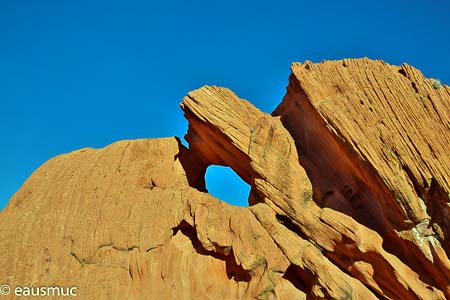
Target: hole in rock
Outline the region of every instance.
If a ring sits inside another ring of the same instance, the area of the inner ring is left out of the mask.
[[[286,270],[284,275],[282,277],[289,281],[298,289],[306,293],[308,292],[313,284],[314,280],[314,277],[310,272],[300,269],[300,267],[291,264]]]
[[[408,77],[404,69],[400,68],[398,71],[399,73],[406,77]]]
[[[231,168],[227,167],[212,165],[207,168],[205,176],[206,186],[207,191],[212,195],[217,198],[227,203],[238,206],[249,206],[248,201],[250,190],[250,186],[237,175]]]

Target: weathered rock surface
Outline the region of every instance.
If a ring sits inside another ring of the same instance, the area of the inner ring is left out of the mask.
[[[181,106],[189,123],[187,149],[175,138],[121,141],[101,149],[83,149],[53,158],[38,169],[12,198],[0,217],[0,266],[3,282],[13,286],[76,286],[81,299],[224,299],[450,299],[450,198],[450,87],[436,87],[417,70],[407,65],[397,67],[364,58],[319,63],[293,64],[287,92],[281,104],[271,115],[262,112],[227,89],[207,86],[191,92],[184,98]],[[248,208],[231,206],[209,195],[205,189],[204,174],[209,165],[227,165],[251,186]]]

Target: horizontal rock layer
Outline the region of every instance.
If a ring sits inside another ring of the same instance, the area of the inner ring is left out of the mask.
[[[450,88],[444,85],[439,87],[411,66],[394,67],[383,62],[364,59],[348,59],[319,63],[293,64],[286,95],[272,115],[262,112],[226,88],[206,86],[191,92],[183,99],[181,106],[189,123],[187,138],[189,150],[177,138],[149,139],[117,142],[102,149],[83,149],[53,158],[38,169],[12,198],[0,217],[0,266],[5,282],[13,286],[76,286],[79,298],[88,299],[395,299],[450,299],[449,225],[450,165]],[[248,209],[229,205],[206,193],[204,174],[209,165],[227,165],[251,186]]]

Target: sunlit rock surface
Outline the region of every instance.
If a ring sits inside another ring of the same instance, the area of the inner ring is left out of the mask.
[[[189,93],[180,104],[190,125],[186,137],[190,148],[183,147],[178,138],[150,139],[117,142],[102,149],[83,149],[53,158],[35,171],[0,214],[0,266],[3,283],[14,286],[75,286],[80,299],[183,299],[187,300],[270,299],[450,299],[450,205],[450,87],[437,86],[408,64],[398,67],[367,59],[348,59],[314,64],[309,62],[293,64],[285,97],[272,115],[264,113],[226,88],[206,86]],[[204,178],[206,168],[211,165],[230,166],[251,188],[248,208],[229,205],[207,193]],[[4,299],[16,299],[11,294]]]

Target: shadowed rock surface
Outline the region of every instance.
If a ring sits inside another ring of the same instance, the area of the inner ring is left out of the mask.
[[[272,115],[264,113],[226,88],[207,86],[191,92],[183,100],[181,105],[189,124],[187,136],[189,150],[177,138],[149,139],[117,142],[102,149],[83,149],[53,158],[35,171],[0,214],[0,266],[4,282],[13,286],[77,286],[78,297],[84,299],[209,299],[220,300],[243,299],[450,299],[450,198],[450,88],[444,85],[437,87],[409,64],[398,67],[363,58],[319,63],[293,63],[286,95]],[[251,188],[248,208],[229,205],[207,194],[204,177],[208,165],[230,166]]]

